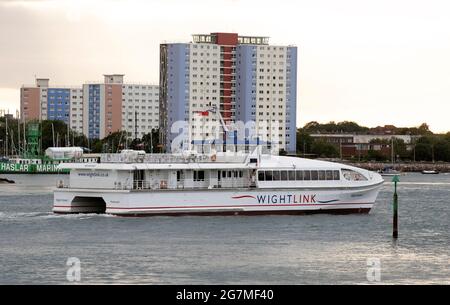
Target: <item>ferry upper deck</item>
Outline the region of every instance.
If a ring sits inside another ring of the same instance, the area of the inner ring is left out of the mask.
[[[63,169],[70,169],[70,178],[68,184],[59,184],[59,188],[84,189],[103,189],[141,191],[163,190],[204,189],[243,188],[279,189],[300,188],[341,188],[364,187],[384,182],[381,176],[373,172],[338,163],[292,157],[259,154],[231,153],[219,153],[204,155],[192,153],[178,154],[146,154],[140,151],[124,151],[120,154],[102,154],[100,163],[65,163],[58,166]]]

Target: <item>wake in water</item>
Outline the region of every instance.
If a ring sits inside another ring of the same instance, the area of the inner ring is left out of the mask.
[[[93,213],[85,214],[56,214],[52,212],[0,212],[0,221],[5,220],[15,220],[38,219],[81,219],[79,220],[85,219],[105,217],[117,217],[109,214],[97,214]]]

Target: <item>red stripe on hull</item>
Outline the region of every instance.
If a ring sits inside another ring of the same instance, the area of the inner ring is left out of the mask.
[[[256,199],[256,198],[255,196],[247,195],[244,195],[240,196],[235,196],[230,198],[234,199],[238,199],[247,198]]]

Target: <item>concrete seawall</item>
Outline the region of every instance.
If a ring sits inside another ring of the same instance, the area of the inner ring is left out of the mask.
[[[436,170],[443,173],[450,173],[450,163],[430,163],[432,162],[426,163],[394,163],[396,164],[389,163],[367,162],[342,162],[350,165],[370,170],[375,171],[382,170],[383,168],[392,166],[396,170],[404,172],[420,172],[424,170]]]

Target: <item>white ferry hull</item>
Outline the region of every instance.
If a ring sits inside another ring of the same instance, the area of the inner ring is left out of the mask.
[[[57,189],[54,194],[54,203],[53,212],[58,213],[89,213],[96,212],[124,216],[184,215],[250,215],[273,214],[302,214],[325,213],[335,214],[368,213],[375,203],[381,183],[372,185],[350,188],[330,188],[259,189],[255,188],[235,189],[217,189],[201,190],[197,189],[140,191],[136,190],[96,190],[74,189]]]

